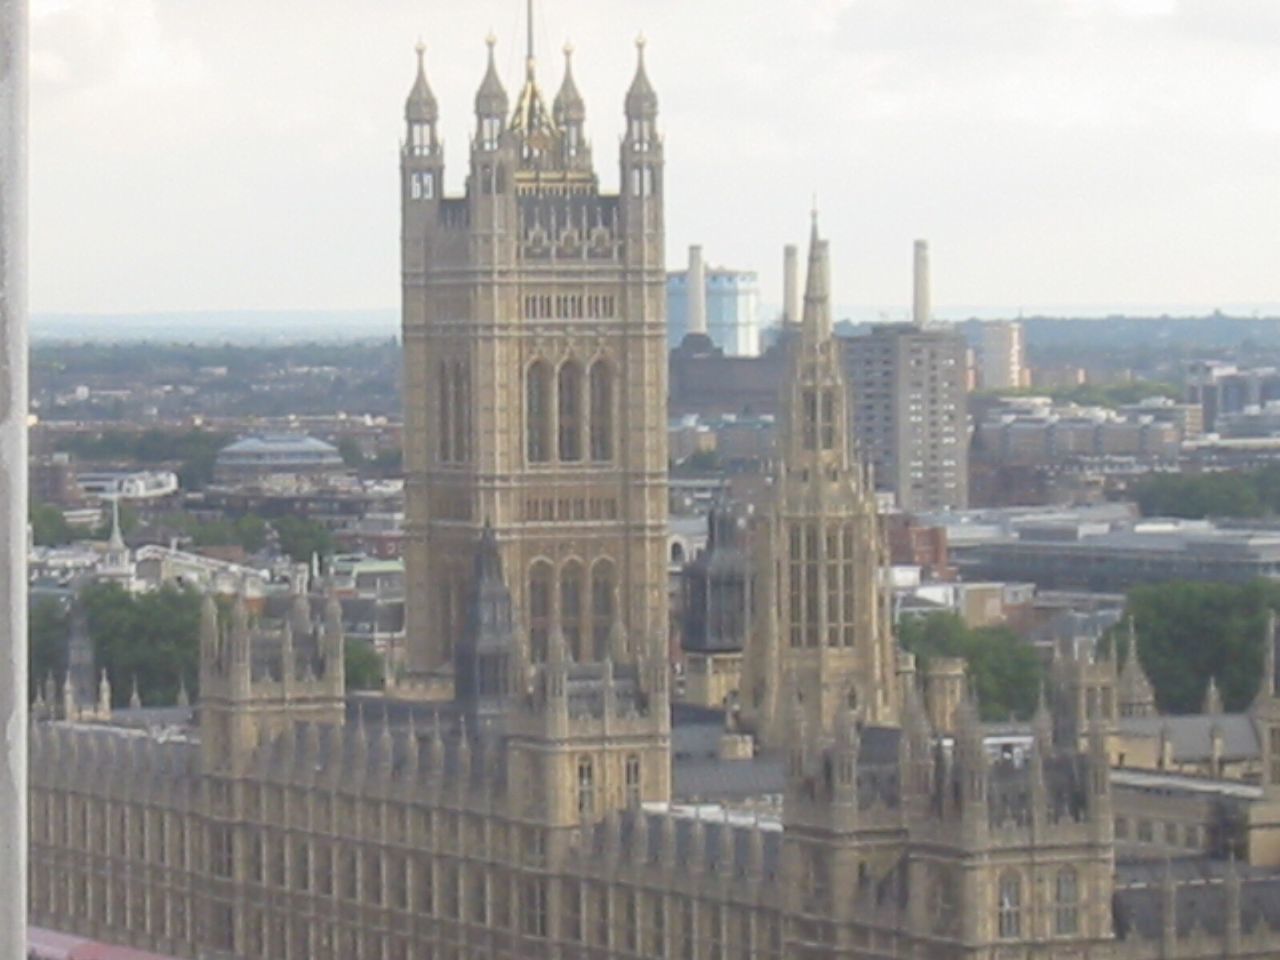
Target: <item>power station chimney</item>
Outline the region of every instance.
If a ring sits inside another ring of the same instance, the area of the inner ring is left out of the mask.
[[[687,334],[707,335],[706,293],[705,270],[701,246],[695,244],[689,248],[689,257],[687,277]]]
[[[801,316],[801,290],[799,272],[798,247],[792,243],[784,247],[784,263],[783,320],[784,324],[798,324]]]
[[[929,262],[928,244],[927,240],[916,240],[914,244],[914,274],[913,321],[916,326],[925,326],[931,317]]]

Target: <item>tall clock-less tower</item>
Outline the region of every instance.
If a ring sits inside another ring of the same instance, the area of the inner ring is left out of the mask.
[[[561,88],[549,107],[538,85],[531,48],[523,84],[513,108],[494,65],[494,40],[490,38],[487,70],[476,96],[469,166],[462,196],[446,195],[438,104],[428,83],[420,47],[418,74],[406,105],[406,136],[401,160],[406,489],[407,647],[409,676],[444,697],[451,688],[452,655],[465,629],[480,532],[489,524],[511,592],[516,629],[533,663],[545,658],[551,632],[561,630],[574,660],[624,659],[657,651],[667,634],[666,541],[667,484],[663,183],[663,145],[656,126],[658,102],[645,70],[643,42],[633,82],[625,98],[626,131],[620,146],[620,192],[602,193],[585,130],[585,106],[574,79],[569,48]]]
[[[827,242],[819,236],[815,213],[802,322],[791,335],[779,427],[779,464],[774,479],[772,507],[758,539],[759,586],[755,625],[744,668],[745,711],[758,736],[769,749],[782,746],[790,735],[788,721],[797,711],[807,729],[831,734],[844,710],[853,708],[866,723],[896,725],[900,711],[896,650],[881,573],[888,566],[871,483],[848,439],[848,393],[832,328]]]

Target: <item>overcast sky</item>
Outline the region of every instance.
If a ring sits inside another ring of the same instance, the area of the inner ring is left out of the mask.
[[[550,98],[561,80],[561,45],[571,39],[598,167],[608,188],[615,184],[622,99],[634,67],[634,38],[644,32],[667,148],[668,259],[678,266],[689,242],[701,242],[710,262],[759,270],[764,301],[779,301],[782,244],[802,240],[815,194],[831,244],[836,300],[846,304],[906,305],[913,237],[932,241],[936,304],[1031,308],[1062,304],[1214,304],[1280,301],[1280,2],[1263,0],[540,0],[536,28],[540,79]],[[426,43],[429,78],[442,106],[449,191],[461,190],[474,93],[483,71],[485,34],[496,33],[500,66],[513,98],[522,73],[523,2],[503,0],[33,0],[32,307],[39,312],[390,307],[399,303],[397,150],[418,37]]]

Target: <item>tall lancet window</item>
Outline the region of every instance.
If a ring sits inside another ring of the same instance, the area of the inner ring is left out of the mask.
[[[1001,939],[1015,939],[1021,936],[1022,887],[1020,877],[1015,871],[1007,871],[999,877],[997,906],[998,916],[998,934]]]
[[[548,462],[551,458],[552,431],[551,400],[552,374],[550,364],[540,359],[530,367],[526,376],[526,455],[529,462],[534,463]]]
[[[481,148],[486,151],[492,151],[497,149],[498,141],[502,131],[502,118],[495,116],[483,116],[480,123]]]
[[[451,394],[451,379],[449,363],[442,361],[438,369],[438,394],[437,427],[438,458],[441,463],[449,463],[452,459]]]
[[[818,421],[818,402],[816,390],[807,389],[802,392],[802,433],[804,450],[814,450],[817,445]]]
[[[431,139],[430,124],[423,122],[413,122],[410,127],[410,132],[412,152],[415,156],[425,156],[431,152]]]
[[[613,458],[613,376],[612,369],[607,361],[599,359],[591,367],[589,377],[590,405],[590,445],[591,459],[595,461],[607,461]]]
[[[822,395],[822,449],[831,450],[835,444],[836,422],[835,393],[833,389],[825,389]]]
[[[559,460],[567,462],[574,462],[582,460],[582,368],[575,360],[567,360],[560,368],[558,386]]]
[[[546,660],[552,609],[553,570],[551,563],[545,560],[537,560],[530,567],[527,599],[531,650],[531,659],[540,662]]]
[[[453,387],[454,402],[453,417],[454,436],[453,453],[455,461],[464,462],[469,461],[470,441],[471,388],[469,365],[464,361],[458,361],[454,364]]]
[[[600,559],[592,566],[591,587],[592,637],[596,660],[600,660],[609,655],[617,656],[619,651],[608,651],[609,636],[615,616],[615,597],[616,581],[613,562],[607,559]]]
[[[567,644],[575,659],[580,662],[587,659],[583,643],[583,565],[575,560],[570,560],[561,567],[560,590],[560,622]]]

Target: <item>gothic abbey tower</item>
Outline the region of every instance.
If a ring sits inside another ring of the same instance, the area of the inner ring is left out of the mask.
[[[546,660],[554,633],[562,633],[569,658],[580,663],[645,656],[663,644],[667,629],[665,542],[667,507],[666,388],[662,140],[656,127],[658,100],[645,72],[643,49],[625,102],[626,132],[620,146],[620,193],[602,193],[585,127],[585,105],[574,81],[569,48],[561,88],[550,106],[543,100],[531,44],[524,84],[512,108],[494,65],[494,40],[490,37],[488,67],[478,93],[464,193],[447,195],[438,106],[427,80],[420,47],[418,75],[406,105],[406,137],[401,158],[403,306],[405,363],[406,557],[408,604],[408,685],[441,700],[452,692],[455,652],[465,630],[481,531],[489,526],[511,592],[515,631],[531,664]]]

